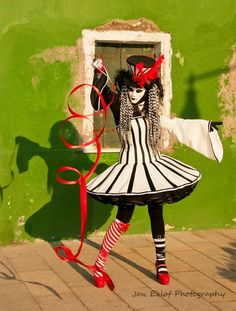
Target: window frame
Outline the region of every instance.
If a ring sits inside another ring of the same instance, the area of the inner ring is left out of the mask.
[[[130,31],[126,30],[113,30],[101,31],[84,29],[82,32],[82,44],[83,66],[83,73],[84,83],[91,84],[93,80],[94,71],[91,64],[95,56],[96,43],[101,42],[118,43],[123,44],[127,43],[138,44],[152,44],[159,48],[160,45],[161,50],[158,50],[159,53],[164,54],[165,58],[161,70],[161,79],[164,90],[163,107],[162,111],[163,115],[170,116],[170,105],[172,97],[171,65],[172,48],[171,47],[171,37],[170,33],[158,32]],[[90,96],[91,88],[84,88],[84,92],[83,96],[84,100],[83,111],[84,115],[89,115],[93,114],[93,109],[90,100]],[[81,126],[83,127],[82,131],[86,132],[86,136],[89,141],[93,136],[93,116],[91,116],[91,123],[86,122]],[[92,153],[96,152],[96,148],[91,145],[83,149],[87,153]],[[118,152],[121,148],[102,148],[102,152]],[[164,148],[168,148],[169,144],[169,136],[167,132],[164,135]]]

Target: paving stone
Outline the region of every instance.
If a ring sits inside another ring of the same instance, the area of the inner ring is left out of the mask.
[[[125,253],[130,252],[132,251],[129,246],[130,245],[126,245],[123,243],[121,243],[123,238],[124,239],[126,240],[130,236],[122,235],[120,239],[118,241],[113,248],[113,251],[121,253],[119,252]],[[88,245],[93,246],[94,249],[95,247],[98,252],[100,250],[103,239],[103,236],[101,239],[97,239],[97,237],[95,240],[91,239],[87,239],[86,242]]]
[[[148,233],[144,234],[140,234],[141,237],[147,240],[151,243],[153,243],[153,241],[151,233]]]
[[[177,309],[169,305],[167,306],[161,306],[161,311],[173,311]],[[148,311],[157,311],[157,307],[155,306],[151,307],[150,308],[149,306]],[[146,307],[142,308],[138,308],[134,311],[147,311]]]
[[[68,287],[77,286],[88,286],[89,284],[93,284],[93,280],[92,273],[87,269],[75,263],[67,262],[62,262],[62,264],[56,264],[50,268],[63,280],[63,281]]]
[[[131,253],[132,251],[132,250],[129,245],[127,245],[121,242],[123,241],[121,239],[114,247],[112,251],[118,253],[118,254],[122,254]]]
[[[170,284],[166,286],[160,285],[157,281],[153,280],[153,282],[147,282],[148,278],[144,276],[142,280],[147,285],[148,289],[140,291],[146,293],[145,298],[150,297],[153,301],[154,306],[155,304],[155,299],[160,299],[160,298],[164,299],[167,303],[172,305],[172,307],[182,311],[183,310],[199,310],[199,304],[200,302],[200,310],[215,310],[215,308],[211,306],[208,302],[201,298],[199,302],[199,298],[195,297],[190,297],[191,290],[183,285],[177,280],[171,276]],[[134,296],[135,291],[139,291],[139,288],[132,286],[133,293],[128,296]],[[117,291],[119,294],[119,283]],[[137,277],[138,275],[137,271],[136,273]],[[121,288],[123,291],[122,285]],[[148,308],[149,311],[149,305]],[[138,297],[133,297],[136,298]]]
[[[200,271],[206,275],[213,278],[218,278],[222,275],[222,271],[224,271],[224,276],[221,277],[230,277],[228,278],[236,277],[236,272],[233,271],[225,266],[206,256],[193,249],[194,250],[186,251],[176,251],[175,254],[176,257],[185,262],[193,267],[197,270]]]
[[[136,235],[132,235],[128,236],[123,236],[120,240],[121,243],[126,245],[132,249],[135,249],[139,247],[150,246],[150,242],[145,236],[141,235],[142,236]]]
[[[164,299],[168,301],[168,303],[176,309],[182,311],[187,311],[191,310],[196,311],[200,310],[203,311],[212,311],[217,309],[209,303],[209,302],[204,299],[200,297],[194,296],[192,292],[196,289],[194,287],[193,291],[190,287],[184,285],[182,281],[181,283],[175,276],[179,274],[172,274],[171,277],[169,285],[156,288],[156,295],[160,295]],[[182,273],[188,277],[187,271],[186,273]],[[155,290],[153,290],[153,295],[155,295]]]
[[[193,243],[190,245],[199,252],[208,257],[220,263],[226,267],[227,268],[222,268],[222,274],[224,277],[224,271],[225,269],[229,270],[230,269],[235,271],[236,273],[236,268],[235,264],[236,260],[236,252],[233,253],[228,247],[220,247],[210,242],[205,243],[199,242],[195,243]]]
[[[53,265],[57,264],[61,265],[61,266],[65,264],[65,261],[63,261],[58,257],[53,248],[53,247],[48,244],[46,244],[37,247],[37,251],[38,253],[48,264]],[[81,254],[79,255],[79,259],[84,260],[88,260],[89,258],[90,263],[92,263],[90,262],[96,259],[93,259],[97,256],[98,252],[97,250],[90,246],[85,246],[82,250]],[[72,254],[76,254],[78,250],[78,246],[73,247],[75,248],[71,248]],[[65,246],[70,248],[71,244],[66,244]],[[63,251],[62,251],[60,253],[63,257],[64,253]]]
[[[51,245],[48,243],[39,243],[35,244],[35,250],[39,256],[40,255],[45,261],[51,260],[55,261],[59,258],[56,255],[52,245]]]
[[[232,301],[230,302],[220,302],[214,303],[212,304],[218,308],[218,310],[227,311],[235,311],[236,309],[236,301]]]
[[[62,269],[69,264],[65,261],[62,261],[56,254],[52,248],[49,244],[40,244],[42,245],[37,245],[37,247],[36,247],[38,255],[46,262],[49,268],[50,269],[57,268],[58,270]]]
[[[124,281],[123,277],[129,281],[128,284],[130,283],[131,278],[135,277],[135,278],[139,280],[138,284],[136,280],[134,283],[134,286],[140,286],[138,287],[145,285],[152,286],[156,284],[155,273],[155,269],[154,264],[138,254],[134,253],[130,253],[132,254],[126,254],[126,257],[122,260],[121,260],[117,258],[113,258],[113,260],[117,262],[118,265],[123,267],[122,272],[122,276],[120,275],[119,277],[121,280],[118,279],[114,270],[116,270],[115,266],[111,267],[111,276],[113,275],[112,272],[114,271],[114,277],[116,277],[116,284],[119,285],[118,281],[119,282],[124,283]]]
[[[53,264],[53,265],[60,262],[60,263],[64,263],[57,255],[54,250],[54,246],[58,245],[60,244],[51,245],[49,244],[40,244],[42,245],[37,245],[36,249],[38,254],[49,264]],[[90,264],[94,262],[98,254],[98,247],[100,247],[101,246],[91,241],[91,245],[88,245],[84,244],[81,254],[79,255],[79,259]],[[79,245],[76,243],[72,243],[68,242],[70,243],[63,243],[63,246],[69,247],[74,255],[77,253]],[[59,252],[62,256],[64,255],[63,251]]]
[[[8,257],[9,258],[17,258],[15,257],[25,258],[34,256],[38,256],[37,255],[34,244],[25,244],[23,245],[11,245],[6,247],[2,247],[1,250],[4,256]]]
[[[11,283],[13,284],[8,284],[0,287],[0,310],[5,311],[36,311],[40,310],[40,309],[37,303],[34,299],[30,294],[27,289],[23,283],[19,283],[17,284]]]
[[[171,280],[169,285],[163,286],[156,281],[154,264],[155,254],[151,234],[127,236],[123,235],[107,259],[106,270],[115,283],[115,289],[112,293],[106,285],[103,289],[96,288],[93,283],[93,274],[75,263],[61,261],[56,255],[53,249],[55,243],[51,245],[45,242],[39,243],[0,247],[0,311],[39,311],[63,310],[70,311],[97,310],[132,311],[157,310],[168,311],[177,310],[181,311],[198,310],[206,311],[221,310],[235,310],[236,292],[235,255],[236,244],[234,238],[236,234],[236,230],[223,229],[217,230],[174,232],[168,232],[166,236],[167,252],[167,262]],[[80,259],[86,263],[93,264],[97,256],[103,237],[86,238]],[[79,245],[78,240],[60,241],[71,249],[76,254]],[[136,291],[147,295],[134,295]],[[199,297],[196,293],[200,293],[203,297]]]
[[[2,261],[6,262],[7,260],[6,256],[4,256],[3,252],[3,248],[0,248],[0,261]]]
[[[60,278],[52,271],[48,270],[48,271],[45,270],[43,271],[19,272],[20,277],[24,282],[31,294],[36,297],[46,295],[44,296],[55,295],[56,297],[60,297],[60,294],[64,293],[68,293],[72,292],[70,290]]]
[[[63,280],[69,287],[76,286],[86,286],[90,285],[94,283],[92,273],[87,269],[75,263],[62,261],[53,254],[51,252],[50,246],[44,246],[38,249],[39,254],[46,260],[47,260],[49,265],[53,271],[55,271],[58,276],[63,279]],[[88,264],[93,265],[98,254],[98,250],[93,248],[91,245],[87,246],[87,250],[83,250],[80,259],[84,262]],[[121,256],[117,253],[112,250],[111,254],[108,258],[106,266],[108,272],[112,263],[110,258],[113,256]],[[50,256],[47,256],[48,252],[50,253]],[[71,245],[66,244],[70,247]]]
[[[144,286],[140,287],[136,287],[130,286],[130,288],[124,289],[123,287],[121,288],[117,288],[116,292],[129,306],[135,310],[139,309],[140,308],[146,308],[146,310],[149,310],[149,308],[154,308],[154,307],[162,309],[162,307],[170,307],[169,303],[160,297],[154,296],[152,296],[150,288]]]
[[[216,281],[217,282],[221,284],[227,288],[231,291],[235,293],[236,294],[236,278],[229,278],[227,279],[217,278]],[[236,299],[236,295],[235,296],[235,301]]]
[[[93,283],[93,279],[92,272],[80,265],[76,263],[72,262],[63,261],[58,258],[55,253],[52,249],[50,245],[43,245],[37,249],[38,252],[47,262],[51,269],[53,271],[65,282],[68,287],[77,286],[87,286]],[[93,265],[97,256],[98,251],[92,247],[87,245],[85,249],[83,249],[81,256],[78,258],[87,264]],[[72,243],[67,243],[69,244],[65,245],[71,247],[72,252],[76,253],[77,249],[77,245],[73,247]],[[109,265],[106,266],[109,267]]]
[[[186,263],[175,256],[175,251],[173,251],[173,254],[169,253],[167,253],[166,257],[168,269],[169,272],[170,270],[170,273],[179,272],[195,271],[194,270],[194,269],[190,264]]]
[[[169,232],[168,235],[169,236],[174,238],[182,242],[183,243],[202,242],[206,241],[205,240],[205,238],[197,235],[193,232],[195,231],[182,231],[178,232]]]
[[[171,272],[192,271],[195,269],[188,264],[179,259],[174,255],[175,253],[176,252],[171,249],[172,253],[171,254],[168,250],[166,253],[166,261],[168,268],[168,270],[171,274]],[[147,259],[149,261],[152,263],[152,269],[154,272],[154,264],[156,257],[155,251],[154,247],[150,248],[151,247],[142,247],[136,249],[136,252]]]
[[[166,242],[167,252],[170,248],[172,250],[170,251],[181,250],[186,250],[191,249],[190,246],[176,239],[174,234],[167,233],[166,236]]]
[[[122,310],[128,310],[129,306],[116,294],[116,290],[113,292],[110,291],[106,285],[104,288],[97,288],[93,286],[90,286],[85,288],[77,287],[72,287],[72,290],[75,295],[82,301],[84,305],[86,305],[89,310]]]
[[[230,229],[230,228],[228,229],[221,229],[217,230],[217,232],[221,232],[220,233],[225,235],[234,240],[235,242],[236,238],[236,230],[234,229]]]
[[[95,239],[97,240],[94,240],[86,239],[84,243],[83,244],[83,248],[82,252],[93,251],[93,249],[96,253],[100,248],[102,241]],[[72,249],[73,253],[75,253],[77,252],[80,245],[80,241],[76,240],[78,241],[72,241],[66,242],[66,240],[64,244],[68,247]]]
[[[16,274],[9,273],[9,271],[5,272],[2,272],[2,268],[0,271],[0,293],[3,288],[9,284],[9,285],[13,285],[17,284],[22,281],[20,279],[20,282]]]
[[[112,279],[116,287],[117,286],[122,286],[124,289],[132,287],[139,287],[143,285],[142,281],[132,274],[127,270],[126,269],[126,265],[122,264],[116,260],[117,261],[113,260],[113,263],[110,263],[110,268],[109,266],[106,270],[109,275]],[[135,264],[135,262],[132,263]],[[127,279],[128,281],[128,282],[126,281]],[[129,264],[130,266],[130,261]]]
[[[117,261],[117,259],[113,259],[115,260],[126,269],[128,273],[126,273],[127,275],[126,279],[129,280],[130,278],[129,273],[136,277],[137,278],[144,284],[150,288],[150,290],[161,290],[163,289],[163,285],[159,284],[157,280],[156,279],[156,273],[155,269],[154,264],[141,256],[137,256],[136,254],[129,254],[126,261]],[[193,271],[193,269],[184,263],[182,263],[179,259],[178,262],[174,262],[175,267],[174,271]],[[173,270],[169,269],[170,275],[172,275],[172,271]],[[121,282],[120,286],[122,286],[123,279]],[[120,280],[118,284],[116,281],[117,286],[119,286]],[[179,263],[179,267],[175,266],[178,265]],[[114,274],[110,274],[111,276]]]
[[[10,261],[12,265],[17,272],[30,271],[48,270],[49,268],[48,264],[38,256],[37,257],[33,256],[35,257],[18,258],[20,257],[15,258],[11,258]]]
[[[195,234],[200,238],[202,238],[210,242],[219,246],[220,247],[230,246],[234,248],[234,252],[236,247],[235,242],[235,240],[234,240],[230,237],[223,234],[219,231],[215,230],[208,230],[206,231],[196,231]]]
[[[153,245],[146,246],[135,248],[135,250],[133,252],[137,253],[148,260],[149,261],[153,263],[151,264],[154,264],[156,257],[155,249]]]
[[[87,311],[88,309],[75,295],[71,293],[66,293],[68,294],[62,294],[61,293],[60,298],[56,296],[39,296],[35,298],[42,309],[42,310],[47,311],[79,311]]]
[[[88,260],[95,262],[101,248],[102,241],[98,243],[97,240],[95,243],[93,240],[89,240],[87,241],[89,248],[86,250],[84,250],[82,251],[83,255],[84,256],[88,258]],[[114,246],[111,252],[111,254],[116,255],[124,254],[132,252],[132,249],[128,246],[125,244],[121,243],[123,238],[126,240],[127,237],[125,236],[121,236],[121,237],[118,241]],[[87,256],[88,255],[90,256]]]
[[[4,285],[18,283],[17,279],[18,277],[16,272],[13,268],[11,264],[7,259],[2,253],[0,249],[0,288],[6,286]]]
[[[38,243],[35,247],[36,251],[43,257],[45,257],[45,259],[49,257],[50,260],[57,259],[58,259],[54,249],[55,247],[61,245],[61,246],[65,246],[71,249],[72,253],[76,254],[78,250],[79,246],[80,245],[76,242],[75,242],[67,241],[69,242],[60,243],[62,242],[56,243],[51,243],[53,244],[47,243]],[[96,247],[93,247],[84,243],[82,253],[86,253],[88,251],[92,252],[94,248],[96,249]],[[93,243],[94,246],[98,245],[95,243]]]
[[[230,301],[235,299],[236,298],[234,293],[223,286],[216,281],[209,278],[201,273],[197,271],[192,272],[176,273],[172,275],[180,282],[190,289],[198,293],[206,300],[210,302],[223,301]]]

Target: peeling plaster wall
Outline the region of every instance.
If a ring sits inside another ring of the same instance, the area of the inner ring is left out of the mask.
[[[180,202],[165,206],[166,230],[187,230],[236,227],[236,200],[235,95],[235,75],[236,1],[205,0],[180,2],[176,1],[137,0],[109,2],[102,0],[95,2],[91,0],[81,1],[73,0],[68,1],[44,0],[35,1],[28,0],[0,2],[0,65],[1,87],[0,182],[0,244],[20,243],[30,241],[78,238],[80,225],[79,197],[78,186],[63,186],[55,180],[56,169],[63,165],[73,165],[85,173],[91,166],[95,156],[65,149],[59,138],[60,121],[66,118],[67,114],[66,110],[67,96],[72,87],[82,82],[84,74],[82,40],[82,29],[106,31],[113,21],[113,27],[117,30],[124,27],[122,20],[132,20],[125,26],[127,31],[132,31],[133,27],[144,27],[139,31],[162,32],[171,34],[173,50],[171,72],[173,94],[170,113],[179,117],[223,120],[223,125],[220,129],[224,147],[224,161],[220,164],[209,160],[189,149],[174,142],[171,155],[199,169],[203,173],[203,178],[192,195]],[[100,204],[89,198],[87,234],[96,234],[104,232],[116,213],[116,207]],[[149,232],[150,228],[146,207],[138,207],[132,219],[129,234]],[[74,144],[82,139],[75,131],[81,124],[69,124],[64,129],[64,135]],[[103,154],[96,175],[117,160],[117,154]],[[79,100],[78,111],[83,107],[83,91],[79,96],[72,101],[73,106]],[[152,22],[145,25],[147,19]]]
[[[233,53],[232,57],[228,66],[228,72],[221,75],[219,80],[220,86],[219,94],[221,110],[222,110],[222,118],[224,125],[223,130],[223,134],[224,138],[230,138],[235,145],[236,141],[236,44],[234,44],[231,49]]]

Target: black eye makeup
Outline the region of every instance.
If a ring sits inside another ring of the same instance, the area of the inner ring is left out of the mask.
[[[129,89],[127,90],[132,92],[133,90],[134,89],[130,86],[127,88]]]
[[[128,88],[128,91],[132,91],[130,92],[136,91],[138,93],[144,92],[142,91],[145,89],[141,88],[132,88],[130,85]]]

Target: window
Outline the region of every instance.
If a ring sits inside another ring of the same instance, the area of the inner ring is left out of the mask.
[[[115,71],[121,69],[127,69],[126,62],[126,58],[133,54],[139,54],[158,57],[162,52],[166,58],[161,69],[161,79],[165,90],[164,99],[163,113],[169,116],[170,108],[170,102],[172,95],[170,72],[171,55],[170,34],[159,32],[152,32],[152,33],[140,31],[115,30],[103,31],[83,30],[82,35],[82,44],[84,59],[84,67],[85,83],[91,84],[93,79],[93,69],[91,65],[93,59],[99,57],[103,59],[107,70],[111,79],[114,81]],[[103,152],[114,152],[119,150],[120,143],[119,142],[114,123],[112,114],[109,110],[106,126],[106,129],[101,139]],[[92,114],[93,110],[90,101],[90,91],[92,90],[88,88],[84,90],[84,96],[85,100],[84,111],[85,114]],[[103,122],[103,118],[96,117],[94,121],[95,128],[100,128]],[[86,125],[86,138],[92,138],[92,126]],[[95,151],[90,145],[84,152],[91,152]],[[165,139],[165,142],[168,146],[168,139]]]

